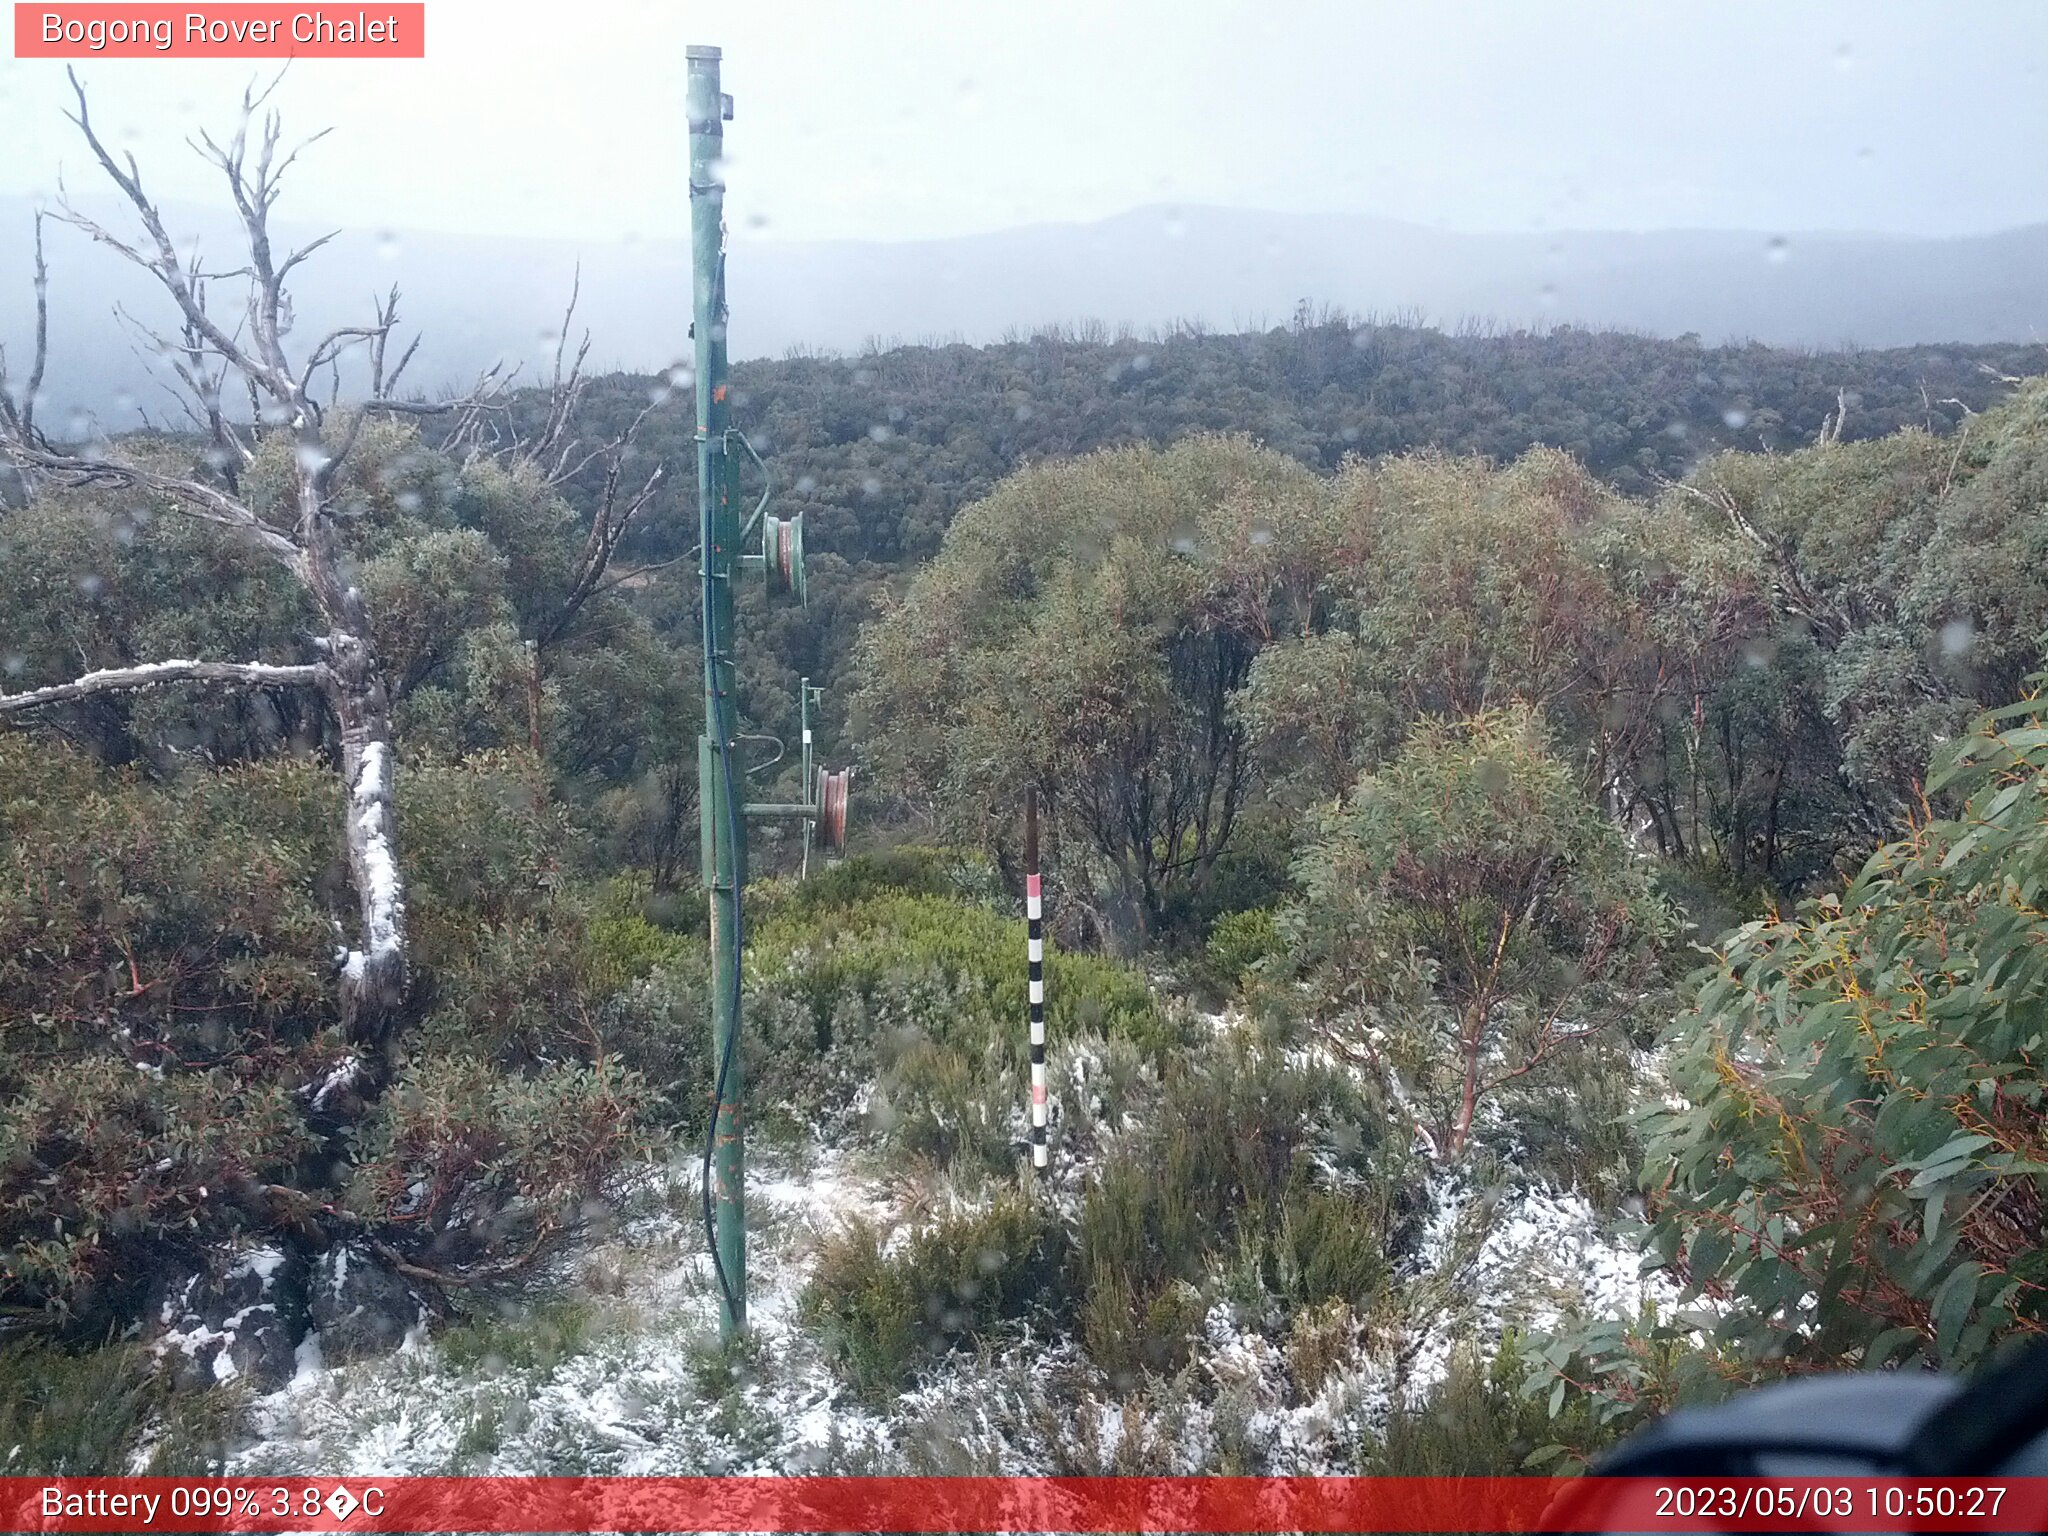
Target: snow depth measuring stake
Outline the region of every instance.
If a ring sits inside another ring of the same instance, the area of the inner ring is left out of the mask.
[[[1035,788],[1027,790],[1025,852],[1031,1107],[1030,1116],[1033,1167],[1042,1172],[1048,1167],[1046,1053],[1044,1005],[1042,891],[1039,863],[1037,794]]]
[[[794,819],[804,825],[806,850],[815,835],[832,852],[844,851],[849,770],[812,772],[808,708],[819,691],[804,683],[799,708],[804,725],[802,803],[743,804],[735,794],[742,777],[735,765],[737,726],[734,580],[744,570],[759,570],[771,592],[806,601],[802,519],[767,516],[771,485],[741,523],[740,473],[749,459],[767,481],[767,467],[729,417],[722,124],[732,116],[732,99],[720,92],[720,49],[693,45],[686,50],[693,293],[692,297],[705,725],[699,741],[702,879],[708,896],[714,1062],[712,1101],[703,1157],[705,1225],[721,1299],[721,1338],[730,1339],[746,1326],[746,1240],[744,1210],[744,1085],[739,1054],[747,819],[756,817]],[[759,552],[743,553],[758,530],[763,538]]]

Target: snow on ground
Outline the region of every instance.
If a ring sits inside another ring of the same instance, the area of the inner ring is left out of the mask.
[[[1448,1174],[1433,1185],[1421,1249],[1406,1287],[1409,1321],[1402,1351],[1404,1400],[1413,1405],[1444,1377],[1455,1349],[1467,1344],[1490,1356],[1507,1326],[1547,1330],[1568,1316],[1634,1318],[1649,1306],[1666,1315],[1675,1310],[1681,1291],[1664,1272],[1642,1273],[1642,1253],[1612,1219],[1602,1216],[1583,1195],[1536,1186],[1506,1190],[1477,1190]]]
[[[692,1474],[828,1469],[881,1437],[881,1424],[837,1401],[833,1377],[797,1328],[796,1308],[815,1238],[852,1218],[890,1219],[890,1203],[841,1156],[820,1153],[809,1168],[764,1163],[750,1189],[753,1347],[734,1370],[717,1354],[717,1287],[704,1249],[694,1165],[642,1181],[617,1232],[570,1260],[567,1307],[587,1306],[587,1316],[547,1304],[435,1340],[416,1335],[389,1358],[326,1366],[316,1336],[300,1350],[295,1379],[254,1404],[255,1443],[234,1457],[229,1472],[350,1475],[579,1473]]]
[[[492,1324],[412,1337],[393,1357],[330,1367],[315,1337],[301,1350],[295,1379],[255,1405],[256,1440],[228,1469],[240,1473],[672,1474],[913,1470],[992,1473],[1238,1470],[1308,1475],[1356,1470],[1358,1447],[1380,1431],[1395,1405],[1417,1405],[1445,1375],[1455,1350],[1471,1346],[1489,1358],[1507,1327],[1544,1329],[1569,1316],[1629,1316],[1675,1309],[1678,1291],[1666,1276],[1644,1276],[1629,1236],[1579,1194],[1530,1184],[1480,1189],[1449,1169],[1431,1173],[1420,1247],[1402,1268],[1394,1316],[1369,1320],[1312,1391],[1303,1391],[1277,1338],[1222,1299],[1209,1308],[1192,1362],[1176,1381],[1113,1394],[1073,1341],[1027,1336],[978,1354],[963,1352],[879,1413],[844,1392],[796,1315],[820,1238],[853,1220],[879,1222],[899,1241],[914,1224],[965,1202],[950,1186],[905,1190],[856,1152],[814,1144],[807,1157],[757,1157],[749,1184],[751,1345],[733,1358],[717,1351],[716,1284],[704,1248],[695,1162],[651,1168],[627,1196],[617,1227],[569,1261],[560,1277],[571,1300]],[[1063,1206],[1077,1205],[1087,1169],[1069,1157],[1050,1191]],[[1063,1063],[1085,1081],[1095,1062]]]

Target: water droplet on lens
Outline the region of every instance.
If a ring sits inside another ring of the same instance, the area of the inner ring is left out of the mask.
[[[1766,251],[1768,260],[1774,263],[1784,263],[1789,257],[1789,243],[1784,236],[1774,236],[1767,243]]]
[[[1749,419],[1749,413],[1745,410],[1738,408],[1731,408],[1723,413],[1723,420],[1730,429],[1739,430],[1746,426]]]
[[[1975,625],[1969,618],[1959,618],[1949,621],[1940,630],[1939,641],[1942,652],[1949,656],[1961,656],[1974,647]]]

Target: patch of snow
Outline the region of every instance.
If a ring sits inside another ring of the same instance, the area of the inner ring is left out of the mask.
[[[295,1372],[284,1390],[291,1392],[303,1392],[317,1385],[321,1374],[326,1369],[319,1330],[310,1328],[294,1350]]]
[[[266,1245],[250,1249],[237,1262],[226,1278],[231,1279],[253,1276],[260,1280],[263,1293],[267,1294],[273,1282],[275,1274],[285,1263],[287,1257],[283,1250],[274,1246]]]

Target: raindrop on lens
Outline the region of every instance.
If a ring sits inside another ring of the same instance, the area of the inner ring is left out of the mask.
[[[1777,236],[1770,239],[1766,248],[1767,259],[1773,263],[1783,264],[1789,257],[1789,242],[1782,236]]]
[[[1749,412],[1739,408],[1731,408],[1723,413],[1723,421],[1731,430],[1739,430],[1746,426],[1749,419]]]
[[[1939,642],[1943,654],[1951,657],[1964,655],[1974,647],[1975,629],[1973,622],[1967,618],[1957,618],[1943,625],[1939,635]]]

